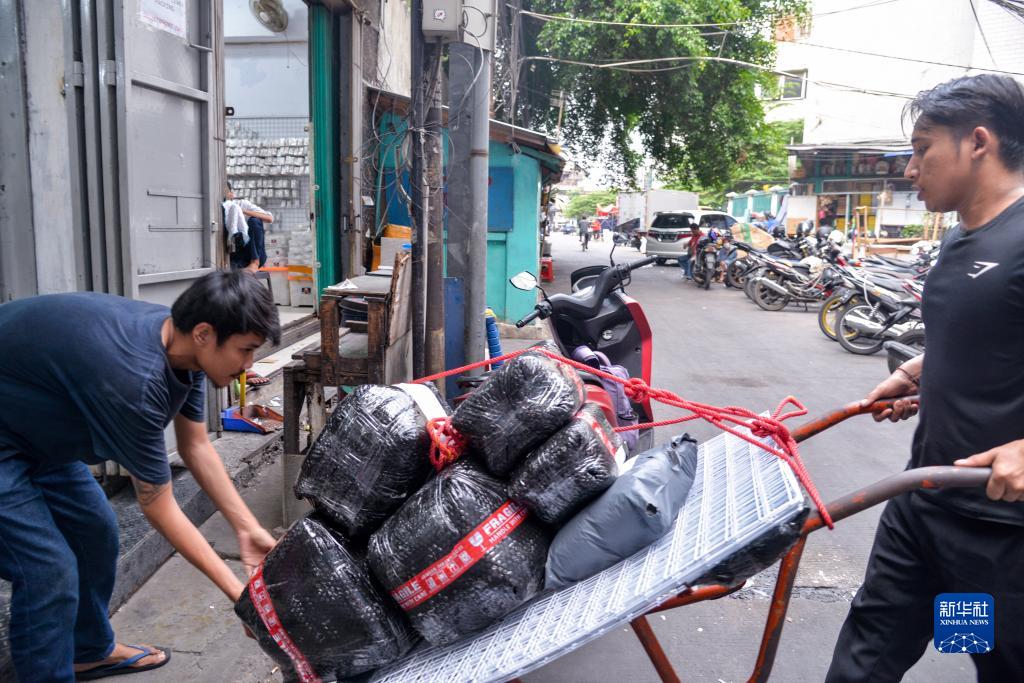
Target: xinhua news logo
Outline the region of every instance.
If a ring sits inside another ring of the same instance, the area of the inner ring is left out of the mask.
[[[937,596],[934,601],[934,646],[940,653],[983,654],[989,652],[995,647],[995,628],[994,601],[991,595],[983,593],[944,593]]]

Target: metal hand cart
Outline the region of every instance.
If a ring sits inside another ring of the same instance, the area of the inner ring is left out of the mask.
[[[423,646],[401,660],[372,674],[373,683],[476,683],[508,681],[544,665],[623,624],[629,622],[662,681],[675,683],[680,680],[646,619],[646,615],[729,594],[738,590],[749,576],[742,568],[760,569],[782,559],[760,647],[750,681],[766,681],[771,673],[798,567],[808,534],[825,526],[817,511],[809,508],[792,470],[782,460],[742,439],[725,433],[700,445],[695,482],[672,530],[656,543],[591,578],[557,591],[544,593],[479,634],[446,647]],[[986,484],[991,470],[984,468],[927,467],[899,473],[827,504],[828,511],[835,522],[913,489],[977,486]],[[864,407],[855,402],[800,427],[791,433],[800,442],[854,415],[879,412],[891,406],[890,400]]]

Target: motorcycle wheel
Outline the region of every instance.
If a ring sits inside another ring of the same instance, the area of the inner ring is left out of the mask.
[[[783,309],[788,305],[790,298],[789,296],[782,295],[768,288],[762,282],[758,282],[753,286],[754,301],[763,309],[767,311],[779,311]]]
[[[872,355],[883,349],[884,338],[865,335],[859,332],[847,321],[849,316],[858,315],[864,317],[870,317],[875,321],[881,323],[881,317],[876,314],[871,316],[872,306],[865,304],[856,304],[845,308],[838,320],[836,326],[837,340],[844,349],[851,353],[858,355]]]
[[[702,255],[704,270],[707,274],[702,287],[706,290],[710,289],[710,284],[715,280],[719,271],[719,263],[714,254],[706,254]]]
[[[736,260],[727,268],[725,280],[727,286],[739,289],[744,287],[746,279],[745,271],[748,265],[740,260]]]
[[[925,331],[923,327],[918,327],[907,331],[895,338],[894,341],[916,348],[923,353],[925,350]],[[890,354],[887,360],[889,372],[893,373],[902,363]]]
[[[753,290],[756,279],[762,275],[764,271],[762,270],[756,270],[748,274],[744,283],[743,288],[745,294],[750,301],[755,302]]]
[[[694,267],[691,274],[691,277],[695,285],[703,288],[706,280],[705,271],[700,268]]]
[[[840,295],[835,295],[825,300],[818,312],[818,322],[821,332],[832,341],[837,341],[836,330],[836,325],[844,309],[848,305],[855,305],[861,302],[860,298],[855,297],[848,302],[848,304],[843,304]]]

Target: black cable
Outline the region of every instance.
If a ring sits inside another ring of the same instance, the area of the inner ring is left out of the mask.
[[[816,48],[888,59],[900,61],[919,63],[971,70],[983,71],[1018,76],[1024,76],[1024,72],[1017,72],[992,68],[987,68],[922,59],[896,56],[825,45],[815,44],[802,41],[778,41],[782,42]]]
[[[995,67],[996,63],[987,39],[983,29],[973,0],[969,0],[969,4],[977,27],[990,58],[992,62],[993,67]]]

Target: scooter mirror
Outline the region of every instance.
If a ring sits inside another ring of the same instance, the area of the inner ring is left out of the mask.
[[[615,233],[613,237],[614,244],[620,245],[625,244],[628,240],[624,234],[620,233]]]
[[[514,276],[509,279],[510,284],[517,289],[524,291],[531,291],[537,288],[539,283],[535,275],[527,271],[523,271]]]

